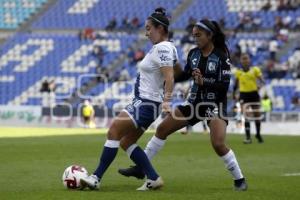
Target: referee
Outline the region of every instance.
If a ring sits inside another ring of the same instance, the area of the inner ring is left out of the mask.
[[[259,143],[263,143],[263,139],[260,132],[261,126],[260,100],[260,97],[258,91],[258,86],[257,81],[259,80],[264,85],[264,81],[261,70],[256,66],[250,67],[251,63],[250,57],[247,53],[243,53],[240,58],[240,62],[243,69],[237,69],[234,73],[236,80],[233,93],[233,97],[235,98],[235,91],[239,88],[240,95],[239,99],[242,106],[242,110],[244,114],[245,118],[245,128],[246,138],[244,141],[245,144],[251,144],[252,142],[250,132],[250,120],[251,116],[249,110],[251,108],[253,115],[255,123],[256,129],[256,136],[255,136]]]

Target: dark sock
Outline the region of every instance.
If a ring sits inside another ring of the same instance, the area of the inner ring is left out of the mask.
[[[244,125],[245,125],[246,140],[247,139],[251,139],[250,132],[250,122],[249,121],[245,121]]]
[[[156,180],[159,176],[154,169],[151,164],[147,156],[143,150],[139,147],[137,146],[133,151],[130,156],[131,160],[144,171],[147,176],[147,178],[152,180]]]
[[[262,137],[260,136],[261,122],[259,121],[255,121],[256,131],[257,138],[258,137]]]
[[[118,148],[113,148],[104,146],[100,160],[100,162],[97,168],[94,173],[100,180],[107,169],[113,161],[115,158],[117,154],[118,150]]]

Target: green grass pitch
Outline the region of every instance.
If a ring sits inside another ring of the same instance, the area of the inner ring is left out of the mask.
[[[134,190],[144,182],[133,178],[127,178],[120,176],[117,172],[118,167],[127,167],[132,163],[124,152],[120,150],[116,159],[103,178],[100,191],[75,191],[67,190],[63,187],[61,179],[64,169],[71,164],[78,164],[87,168],[91,173],[98,163],[99,155],[105,140],[104,130],[70,129],[19,128],[0,128],[0,200],[18,199],[27,200],[55,200],[68,199],[72,200],[83,199],[101,199],[105,200],[114,199],[137,199],[142,200],[153,199],[167,199],[178,200],[188,199],[215,200],[219,199],[226,200],[256,200],[260,199],[281,200],[287,199],[292,200],[300,199],[300,136],[265,136],[265,144],[254,143],[250,145],[242,144],[243,137],[239,135],[227,135],[227,142],[235,152],[249,184],[249,190],[245,192],[235,192],[232,188],[232,180],[223,163],[216,155],[210,146],[209,135],[197,134],[183,135],[176,133],[169,138],[164,148],[153,161],[154,166],[165,181],[165,185],[160,191],[140,192]],[[139,142],[143,148],[153,133],[146,133]],[[296,176],[283,176],[292,173]]]

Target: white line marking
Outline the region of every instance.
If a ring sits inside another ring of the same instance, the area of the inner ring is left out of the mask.
[[[300,176],[300,173],[286,173],[281,176]]]

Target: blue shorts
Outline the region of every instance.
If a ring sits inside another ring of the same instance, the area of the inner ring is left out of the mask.
[[[126,106],[124,110],[129,116],[135,124],[136,128],[140,128],[145,131],[158,117],[160,113],[160,105],[161,103],[153,101],[147,99],[137,98],[135,97],[132,102],[132,103]]]

